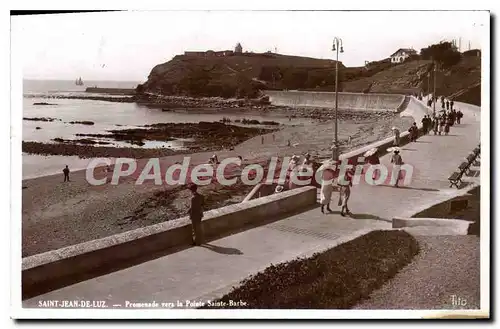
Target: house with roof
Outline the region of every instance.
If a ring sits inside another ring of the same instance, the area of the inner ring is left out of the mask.
[[[416,55],[417,53],[414,49],[408,48],[400,48],[394,53],[390,56],[391,60],[391,63],[401,63],[405,61],[408,58],[413,55]]]

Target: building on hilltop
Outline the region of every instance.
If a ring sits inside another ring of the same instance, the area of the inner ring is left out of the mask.
[[[400,48],[394,53],[390,56],[391,60],[391,63],[401,63],[405,61],[408,58],[413,55],[416,55],[417,53],[414,49],[408,48]]]
[[[235,45],[235,49],[234,53],[242,53],[243,51],[241,44],[238,42],[236,46]]]
[[[194,51],[185,51],[184,54],[186,56],[207,57],[218,57],[231,56],[235,53],[231,50],[216,51],[210,50],[208,50],[204,52]]]

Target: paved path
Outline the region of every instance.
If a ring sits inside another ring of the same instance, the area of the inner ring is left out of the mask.
[[[208,247],[195,247],[113,273],[67,287],[24,301],[23,307],[36,307],[39,300],[60,299],[106,300],[109,307],[115,304],[123,306],[125,301],[148,302],[174,302],[178,300],[207,300],[229,291],[231,287],[250,275],[262,270],[268,266],[329,248],[345,240],[351,235],[358,235],[370,230],[391,228],[391,217],[410,215],[427,205],[444,200],[457,193],[457,189],[450,189],[447,179],[450,174],[479,142],[479,112],[477,108],[457,105],[464,113],[463,124],[452,127],[450,136],[423,136],[416,142],[403,147],[402,156],[405,162],[415,167],[411,186],[402,188],[361,185],[353,188],[349,209],[354,213],[352,218],[341,217],[337,211],[329,215],[322,215],[318,208],[263,226],[211,242]],[[380,161],[385,164],[389,164],[390,158],[387,154]]]
[[[416,236],[420,247],[420,251],[411,264],[404,268],[392,279],[371,295],[369,299],[357,305],[355,309],[480,309],[480,247],[479,238],[475,236]]]

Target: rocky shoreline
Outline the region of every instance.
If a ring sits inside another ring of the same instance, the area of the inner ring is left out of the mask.
[[[77,156],[81,158],[106,157],[116,157],[139,158],[155,157],[204,151],[211,151],[231,148],[253,137],[279,130],[275,128],[264,128],[244,127],[217,122],[201,122],[197,123],[164,123],[147,125],[142,128],[115,130],[110,130],[108,134],[91,134],[77,133],[76,136],[85,138],[70,140],[55,137],[53,141],[58,143],[23,142],[21,150],[27,154]],[[97,144],[109,144],[109,142],[97,141],[92,138],[100,138],[113,139],[117,141],[124,141],[138,145],[144,145],[144,140],[159,141],[163,142],[178,139],[191,139],[183,143],[186,149],[176,150],[165,148],[150,149],[121,147],[91,146]]]

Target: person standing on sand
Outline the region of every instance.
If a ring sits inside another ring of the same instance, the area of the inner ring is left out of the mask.
[[[197,185],[193,184],[189,187],[192,194],[191,205],[189,211],[189,216],[192,224],[192,228],[193,244],[199,246],[204,242],[204,234],[202,224],[204,199],[202,195],[197,192]]]
[[[68,181],[68,182],[70,181],[69,176],[70,171],[68,167],[68,166],[67,164],[63,170],[64,178],[64,182]]]

